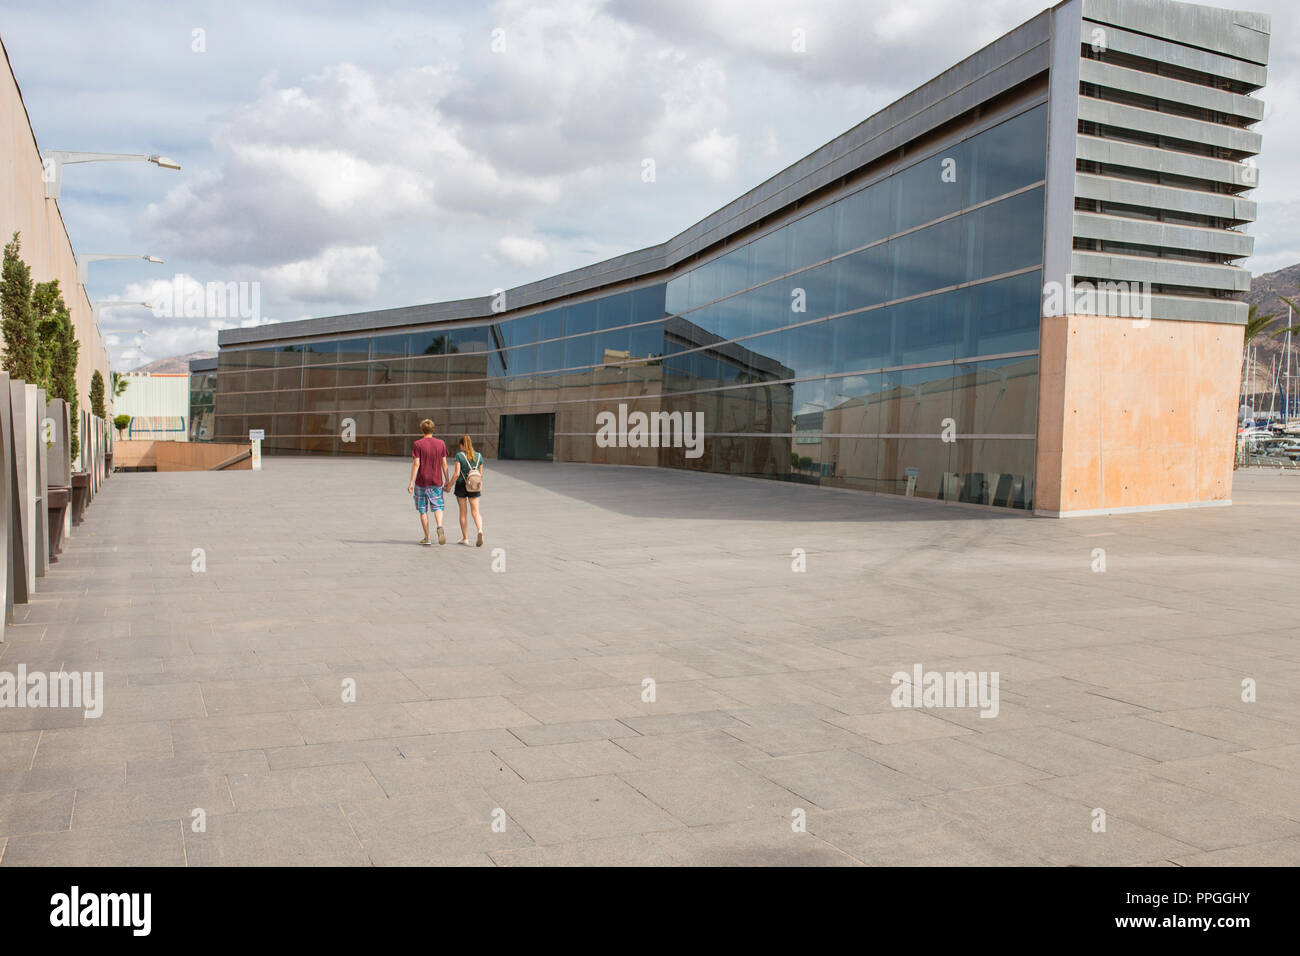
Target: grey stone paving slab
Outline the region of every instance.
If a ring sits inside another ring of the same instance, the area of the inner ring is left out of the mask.
[[[532,846],[508,850],[494,850],[488,855],[497,866],[595,866],[602,867],[669,866],[679,865],[679,860],[668,847],[654,844],[651,837],[637,835],[626,837],[613,837],[542,846]]]
[[[475,862],[491,866],[487,852],[532,845],[532,839],[512,817],[511,809],[497,802],[480,788],[466,788],[345,804],[347,817],[370,859],[377,865],[464,865]],[[492,825],[498,821],[499,830]]]
[[[252,773],[233,773],[224,778],[237,811],[281,809],[298,806],[312,806],[338,804],[345,801],[373,799],[384,796],[385,790],[363,762],[348,763]]]
[[[876,866],[930,866],[956,864],[990,866],[1042,864],[1043,859],[1019,841],[1006,842],[917,804],[896,804],[888,807],[835,811],[809,816],[809,833],[865,864]]]
[[[171,728],[175,755],[180,756],[249,750],[306,743],[302,734],[288,713],[271,713],[172,721]]]
[[[1140,716],[1121,717],[1092,721],[1082,721],[1072,724],[1069,729],[1070,733],[1120,749],[1161,761],[1241,749],[1231,742],[1165,724],[1153,715],[1151,719]]]
[[[976,789],[1046,778],[1049,774],[992,752],[972,746],[969,738],[955,737],[913,741],[886,745],[866,743],[857,746],[857,751],[877,762],[905,774],[908,779],[924,783],[940,791]]]
[[[916,777],[853,752],[827,751],[819,753],[743,761],[743,765],[823,809],[838,809],[894,802],[901,797],[910,797],[937,792],[937,788]]]
[[[1237,756],[1282,769],[1300,773],[1300,745],[1290,745],[1279,747],[1265,748],[1254,750],[1238,751]]]
[[[638,732],[630,727],[625,721],[615,720],[594,720],[558,724],[525,726],[512,728],[511,733],[527,746],[539,746],[621,738],[639,736]]]
[[[861,862],[807,831],[794,831],[790,821],[759,821],[696,827],[683,831],[670,831],[651,834],[646,838],[652,850],[666,851],[677,866],[768,866],[791,867],[834,866],[861,866]]]
[[[1179,784],[1144,771],[1108,770],[1031,784],[1058,794],[1108,809],[1108,814],[1123,816],[1147,828],[1203,850],[1215,850],[1268,839],[1278,839],[1300,835],[1300,821],[1241,802]]]
[[[453,700],[431,700],[402,705],[417,728],[431,734],[438,734],[462,731],[500,729],[538,724],[539,721],[504,697],[488,696]]]
[[[109,726],[122,723],[179,719],[205,716],[204,698],[196,682],[183,682],[162,686],[142,687],[138,685],[111,688],[106,688],[103,714],[95,719],[96,723]]]
[[[524,747],[503,752],[502,759],[525,781],[555,780],[570,777],[584,777],[644,769],[646,764],[627,750],[606,739]]]
[[[9,837],[0,864],[7,866],[55,866],[78,867],[101,866],[185,866],[186,858],[181,824],[174,822],[161,822],[149,824],[122,824]]]
[[[827,721],[875,743],[887,744],[905,741],[949,737],[967,734],[972,731],[944,718],[949,715],[949,710],[938,711],[933,714],[911,709],[899,709],[886,712],[853,716],[831,718]]]
[[[16,731],[0,733],[0,770],[26,770],[30,767],[41,735],[39,731]]]
[[[1249,755],[1233,754],[1216,755],[1161,763],[1150,768],[1150,772],[1159,777],[1232,800],[1239,801],[1293,819],[1300,819],[1300,772],[1283,770],[1244,758]]]
[[[682,767],[721,765],[747,758],[759,758],[767,756],[765,752],[722,729],[710,729],[672,734],[663,734],[621,739],[616,741],[617,746],[638,758],[645,769],[662,769]]]
[[[173,778],[151,779],[79,788],[76,792],[75,811],[72,818],[72,828],[105,826],[120,823],[145,823],[171,820],[192,821],[195,808],[209,815],[231,812],[234,808],[226,778],[218,776],[187,776]]]
[[[402,672],[421,692],[421,698],[439,700],[484,697],[522,692],[523,687],[497,667],[489,665],[474,666],[438,667],[407,667]]]
[[[419,735],[423,727],[400,703],[366,705],[357,703],[335,708],[323,708],[318,705],[315,710],[297,711],[291,715],[306,744],[314,744]]]
[[[437,754],[428,756],[411,756],[387,754],[366,759],[366,765],[388,796],[412,795],[458,789],[471,786],[484,787],[518,782],[522,779],[507,760],[497,754],[473,751],[467,752]],[[524,748],[515,748],[505,751],[508,755],[523,752]]]
[[[1180,866],[1230,867],[1235,866],[1300,866],[1300,838],[1289,838],[1176,857],[1171,861]]]
[[[0,771],[0,793],[27,793],[31,792],[78,789],[82,787],[125,783],[125,761],[75,767],[42,768],[22,771]]]
[[[501,461],[484,507],[492,546],[506,549],[508,571],[493,572],[491,549],[414,548],[403,460],[267,459],[263,472],[115,475],[0,647],[0,666],[103,671],[107,712],[97,721],[69,709],[0,709],[0,815],[9,829],[56,828],[0,834],[0,863],[317,864],[1038,864],[1295,863],[1300,752],[1300,644],[1286,623],[1300,608],[1288,555],[1300,531],[1299,486],[1262,473],[1237,473],[1232,508],[1059,521],[707,474]],[[920,663],[926,669],[999,672],[999,716],[982,719],[974,708],[893,709],[890,676]],[[209,802],[206,834],[189,831],[186,803]],[[1253,589],[1268,588],[1277,619],[1259,622]],[[1107,547],[1109,572],[1091,573],[1091,549]],[[1242,678],[1258,681],[1258,704],[1241,703]],[[808,572],[792,574],[789,553],[805,547]],[[1091,810],[1107,810],[1107,832],[1091,832]],[[207,549],[207,571],[191,571],[192,548]],[[808,832],[791,829],[793,809],[806,809]],[[343,701],[344,680],[356,681],[357,702]],[[642,698],[644,678],[655,680],[654,701]]]
[[[698,766],[620,774],[623,779],[641,793],[688,826],[697,826],[773,817],[789,820],[792,810],[808,801],[787,789],[736,763],[719,763],[712,766]]]
[[[1242,746],[1261,747],[1288,745],[1300,742],[1300,727],[1249,712],[1250,704],[1238,703],[1235,708],[1221,707],[1208,707],[1160,713],[1154,719],[1173,726]]]
[[[319,701],[301,677],[281,677],[258,680],[204,681],[199,684],[206,713],[199,715],[216,717],[301,710],[319,707]]]
[[[99,725],[87,721],[82,726],[44,731],[41,736],[33,764],[33,768],[67,768],[135,759],[172,757],[173,755],[171,727],[167,721],[137,722],[115,725]]]
[[[607,775],[493,787],[490,792],[497,805],[503,808],[537,844],[563,843],[677,828],[681,823],[619,777]]]
[[[0,797],[0,835],[12,835],[63,830],[68,828],[75,799],[75,792],[70,790],[6,794]]]
[[[224,814],[206,819],[206,832],[195,833],[190,826],[184,829],[185,857],[189,866],[363,866],[371,863],[339,805],[311,806]]]
[[[355,704],[377,704],[398,703],[425,699],[426,695],[411,681],[398,670],[359,670],[354,672],[345,667],[330,665],[333,674],[299,678],[322,707],[347,706]],[[344,680],[353,682],[345,687]]]
[[[1056,776],[1075,774],[1106,767],[1144,766],[1154,762],[1149,758],[1050,727],[1044,727],[974,735],[964,740],[968,744],[1008,758]]]
[[[271,770],[265,751],[257,749],[243,751],[221,752],[206,754],[190,754],[173,758],[128,760],[125,766],[127,782],[138,782],[146,780],[162,780],[193,776],[222,776],[235,773],[256,773]]]

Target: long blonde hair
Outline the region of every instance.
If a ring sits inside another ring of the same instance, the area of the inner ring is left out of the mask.
[[[464,434],[459,443],[461,450],[465,453],[467,462],[470,468],[474,467],[475,452],[472,443],[471,437],[467,434]]]

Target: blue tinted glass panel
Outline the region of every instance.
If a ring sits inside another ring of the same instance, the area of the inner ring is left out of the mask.
[[[788,229],[782,228],[754,241],[750,245],[750,285],[755,285],[777,277],[789,271]]]
[[[749,280],[749,246],[744,246],[719,259],[719,296],[729,296],[746,288]]]
[[[450,354],[482,353],[489,348],[490,331],[485,325],[481,327],[468,327],[454,330],[447,334],[450,341]]]
[[[957,144],[894,175],[893,206],[893,233],[903,231],[957,211],[963,207],[965,196],[964,179],[969,173],[966,160],[969,151],[967,144]]]
[[[537,346],[538,352],[538,370],[544,372],[557,370],[564,367],[565,345],[564,339],[545,342]]]
[[[1041,263],[1044,213],[1044,190],[1038,188],[976,210],[963,217],[969,224],[968,248],[971,256],[971,268],[968,278],[974,279],[1001,274]]]
[[[891,227],[891,195],[894,181],[891,177],[866,188],[835,203],[837,239],[837,251],[848,251],[889,236]]]
[[[1047,133],[1047,113],[1045,103],[990,129],[970,139],[972,170],[969,204],[977,203],[1044,179]]]
[[[834,278],[836,267],[835,263],[826,263],[790,277],[787,281],[791,287],[792,297],[792,315],[789,322],[799,322],[812,318],[828,316],[836,311],[836,288]],[[793,293],[797,290],[802,290],[802,312],[793,312],[793,308],[800,301]]]
[[[561,337],[563,333],[563,311],[558,309],[542,313],[535,317],[537,321],[537,341]]]
[[[638,289],[628,294],[631,298],[632,306],[631,322],[637,323],[661,319],[666,315],[665,308],[666,287],[663,283]]]
[[[890,250],[888,244],[880,244],[836,260],[833,266],[835,281],[836,298],[834,312],[838,313],[874,305],[888,300],[891,292]]]
[[[633,327],[627,331],[628,338],[626,347],[632,358],[647,358],[659,356],[664,353],[664,327],[662,322]]]
[[[334,341],[308,343],[304,347],[306,364],[313,365],[331,364],[337,361],[339,343]],[[262,364],[258,359],[263,350],[254,350],[249,352],[249,367],[254,368]]]
[[[512,320],[505,324],[508,329],[508,343],[517,346],[530,344],[537,342],[537,315],[531,315]]]
[[[700,265],[691,271],[690,294],[690,306],[695,307],[719,298],[721,285],[721,270],[718,259]]]
[[[606,297],[595,303],[595,317],[592,324],[588,325],[588,318],[581,316],[570,316],[570,311],[566,310],[565,330],[567,335],[582,331],[593,331],[597,329],[607,329],[628,324],[632,321],[632,312],[633,298],[631,294],[624,293]],[[577,319],[571,323],[571,319]]]
[[[963,294],[959,291],[936,296],[930,296],[885,308],[893,328],[893,354],[889,365],[906,365],[937,361],[951,361],[955,356],[956,310]]]
[[[787,286],[787,281],[776,281],[752,290],[739,297],[741,301],[747,302],[749,309],[749,327],[751,332],[761,332],[787,325],[794,321],[791,305],[792,300],[790,293],[793,283]]]
[[[404,358],[406,354],[407,335],[377,336],[371,339],[371,358],[378,359]]]
[[[1032,350],[1038,348],[1041,272],[1029,273],[964,289],[966,307],[962,316],[963,335],[958,347],[959,357]]]
[[[894,277],[893,298],[902,298],[964,282],[967,271],[962,255],[965,228],[964,217],[958,217],[890,241],[888,245]]]
[[[828,323],[829,345],[828,372],[846,372],[883,367],[888,364],[891,353],[892,322],[887,309],[876,309],[871,311],[838,318]]]
[[[832,206],[827,206],[784,227],[790,232],[790,269],[797,270],[829,258],[835,252],[834,233],[835,212]]]
[[[690,273],[675,277],[667,283],[665,294],[665,308],[669,314],[678,314],[690,307]]]

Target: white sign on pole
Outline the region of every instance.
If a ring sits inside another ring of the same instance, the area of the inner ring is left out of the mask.
[[[251,429],[249,433],[249,441],[259,441],[265,439],[265,433],[264,429]]]

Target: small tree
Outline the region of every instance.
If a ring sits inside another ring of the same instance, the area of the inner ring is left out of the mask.
[[[61,320],[66,317],[70,319],[57,280],[34,284],[31,300],[32,315],[37,334],[36,345],[36,359],[37,375],[33,382],[46,391],[49,397],[63,397],[54,393],[53,370],[58,361],[62,344],[60,333]]]
[[[95,370],[91,378],[89,397],[91,405],[92,414],[102,419],[106,417],[105,398],[105,381],[99,370]]]
[[[120,414],[115,417],[113,422],[114,426],[118,432],[120,438],[130,424],[132,419],[130,415],[124,414]]]
[[[112,393],[114,398],[121,397],[131,382],[125,375],[116,371],[111,371],[111,379]]]
[[[3,369],[13,378],[36,384],[40,379],[38,352],[38,336],[32,304],[33,289],[30,269],[22,259],[20,234],[15,232],[10,242],[4,247],[3,262],[0,272],[0,333],[4,337]]]
[[[36,321],[38,336],[37,349],[38,383],[46,392],[48,397],[62,399],[68,404],[71,422],[70,449],[73,456],[79,454],[78,415],[79,402],[76,390],[76,376],[79,353],[79,346],[71,316],[62,297],[58,280],[35,285],[32,297],[32,310]]]

